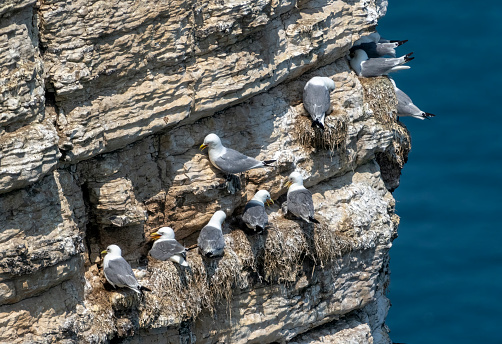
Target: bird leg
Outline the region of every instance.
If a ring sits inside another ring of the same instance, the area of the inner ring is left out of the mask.
[[[241,186],[241,182],[239,177],[233,174],[227,174],[226,179],[226,184],[227,190],[230,194],[234,194],[242,189]]]

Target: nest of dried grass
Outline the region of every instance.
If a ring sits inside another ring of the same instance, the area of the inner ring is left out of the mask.
[[[325,117],[325,130],[312,126],[312,121],[309,114],[305,110],[302,104],[296,107],[297,111],[303,114],[297,117],[294,128],[297,138],[302,146],[318,149],[328,150],[333,153],[336,150],[344,150],[348,131],[348,124],[349,120],[347,115],[343,114],[336,110]]]
[[[367,104],[374,114],[374,117],[385,129],[390,130],[396,119],[396,115],[397,99],[395,95],[394,87],[388,77],[382,76],[381,77],[365,78],[359,78],[360,82],[363,88],[363,102]]]
[[[193,320],[204,310],[212,313],[224,299],[227,303],[227,310],[231,309],[230,302],[235,291],[248,288],[254,283],[295,283],[304,272],[306,258],[313,269],[316,264],[324,267],[350,250],[355,239],[346,235],[351,225],[348,220],[340,222],[335,230],[329,228],[328,224],[316,225],[305,224],[301,221],[293,221],[277,217],[273,227],[268,229],[264,235],[247,236],[243,231],[238,229],[225,236],[226,243],[225,254],[221,259],[205,259],[195,250],[188,252],[189,268],[184,268],[170,261],[162,262],[149,258],[147,275],[140,281],[153,291],[146,293],[142,300],[132,291],[120,289],[115,294],[105,290],[100,286],[96,286],[88,299],[92,305],[99,305],[93,318],[98,321],[106,334],[126,332],[120,330],[121,318],[127,314],[136,314],[137,324],[140,328],[149,328],[177,326],[183,322]]]

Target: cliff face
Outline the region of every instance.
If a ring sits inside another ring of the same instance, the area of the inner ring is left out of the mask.
[[[396,189],[411,144],[406,128],[395,121],[395,94],[387,78],[359,80],[350,69],[345,56],[353,41],[372,30],[386,10],[387,1],[110,1],[8,0],[0,4],[0,328],[0,342],[17,343],[106,343],[260,343],[289,341],[311,343],[329,338],[332,343],[390,343],[384,321],[390,303],[384,295],[389,282],[388,253],[399,222],[390,190]],[[227,247],[223,259],[211,262],[202,260],[195,250],[187,253],[191,269],[184,272],[170,262],[157,262],[146,256],[151,245],[149,234],[162,225],[174,227],[177,239],[187,245],[194,244],[200,230],[218,208],[227,212],[224,230]],[[224,188],[224,177],[197,148],[209,132],[218,133],[224,144],[256,158],[277,160],[274,167],[249,171],[242,176],[243,190],[231,196]],[[142,300],[128,290],[106,290],[99,253],[111,243],[118,244],[142,284],[152,289]],[[305,185],[312,191],[319,225],[311,226],[283,215],[279,205],[285,200],[284,178],[296,168],[306,176]],[[314,131],[301,102],[303,85],[314,75],[331,77],[337,86],[331,97],[333,112],[327,117],[325,134]],[[268,189],[277,204],[268,210],[271,227],[264,236],[246,237],[235,218],[258,189]]]

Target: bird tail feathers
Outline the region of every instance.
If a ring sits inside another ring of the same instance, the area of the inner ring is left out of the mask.
[[[325,129],[324,124],[320,121],[316,119],[316,121],[315,119],[312,123],[312,124],[313,129],[316,125],[317,126],[323,130]]]

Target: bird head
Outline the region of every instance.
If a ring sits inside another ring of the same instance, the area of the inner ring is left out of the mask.
[[[161,238],[166,239],[174,239],[175,237],[173,229],[170,227],[162,227],[157,231],[151,234],[150,236],[151,236],[153,240],[157,240]]]
[[[204,148],[209,147],[209,149],[214,148],[215,148],[221,145],[221,141],[219,137],[215,134],[211,133],[206,136],[203,143],[200,147],[201,150],[206,149]]]
[[[290,174],[286,183],[285,185],[288,189],[292,184],[298,184],[303,185],[303,179],[302,175],[298,172],[295,171]]]
[[[113,245],[109,245],[106,250],[102,251],[101,254],[108,254],[108,253],[113,255],[117,255],[121,256],[121,250],[119,246],[112,244]]]
[[[259,190],[255,195],[253,198],[262,202],[267,205],[271,205],[275,203],[274,202],[271,198],[270,193],[266,190]]]

